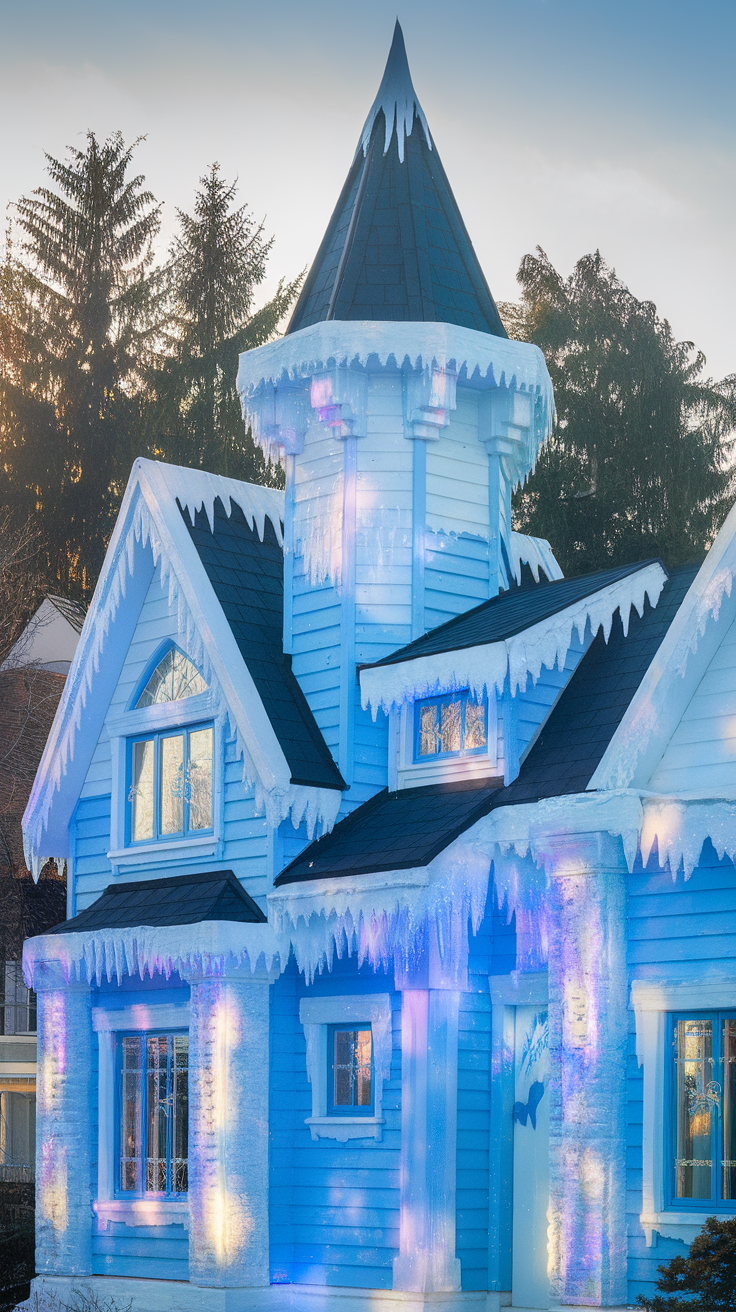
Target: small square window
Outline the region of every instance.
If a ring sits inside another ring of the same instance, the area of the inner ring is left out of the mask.
[[[487,702],[485,698],[479,701],[466,690],[461,692],[424,700],[415,704],[414,713],[414,762],[466,756],[486,752],[488,748],[488,727]]]
[[[370,1025],[352,1028],[331,1024],[328,1033],[328,1114],[341,1116],[350,1115],[372,1115],[374,1104],[373,1088],[374,1084],[373,1071],[372,1032]]]

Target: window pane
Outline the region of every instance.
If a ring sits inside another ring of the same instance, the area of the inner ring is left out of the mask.
[[[191,732],[189,739],[189,787],[190,797],[189,830],[208,829],[212,827],[212,772],[213,734],[212,727]]]
[[[372,1100],[372,1035],[370,1029],[358,1030],[335,1030],[333,1040],[333,1106],[338,1107],[370,1107]]]
[[[678,1198],[707,1199],[711,1198],[712,1162],[711,1137],[712,1117],[720,1099],[720,1085],[713,1081],[712,1036],[712,1021],[704,1019],[687,1019],[676,1022],[676,1057],[676,1194]]]
[[[349,1107],[353,1106],[353,1061],[354,1031],[334,1031],[334,1105],[338,1107],[342,1106]]]
[[[188,1036],[174,1036],[173,1041],[173,1055],[172,1070],[173,1088],[172,1092],[174,1121],[172,1137],[173,1155],[171,1174],[171,1187],[173,1192],[182,1193],[188,1191]]]
[[[358,1031],[356,1036],[355,1053],[355,1105],[360,1106],[370,1106],[372,1099],[372,1034],[370,1029]]]
[[[133,743],[132,751],[132,779],[129,797],[131,802],[131,835],[134,842],[152,838],[154,821],[153,809],[154,791],[154,740]]]
[[[419,756],[435,755],[438,751],[437,716],[438,707],[435,705],[420,706],[419,711],[420,716],[419,735]]]
[[[461,700],[441,703],[440,751],[444,753],[460,751],[462,745],[461,736],[461,713],[462,705]]]
[[[207,690],[207,684],[190,660],[173,647],[162,659],[154,671],[138,701],[137,706],[142,707],[178,700],[196,695]]]
[[[142,1040],[137,1037],[123,1037],[122,1045],[120,1151],[120,1191],[140,1190],[141,1184],[139,1169],[142,1156],[141,1133],[142,1083],[141,1058]]]
[[[736,1198],[736,1019],[725,1019],[722,1023],[722,1070],[723,1098],[722,1121],[722,1180],[723,1198],[729,1200]]]
[[[161,756],[161,834],[181,833],[183,829],[183,801],[185,784],[184,777],[183,735],[162,738],[160,746]]]
[[[486,746],[487,737],[486,724],[486,708],[484,702],[478,703],[469,699],[466,704],[465,725],[465,737],[464,746],[466,750],[474,750]]]
[[[147,1037],[147,1164],[145,1188],[147,1192],[165,1192],[167,1188],[167,1125],[171,1104],[168,1085],[168,1044],[165,1036]]]

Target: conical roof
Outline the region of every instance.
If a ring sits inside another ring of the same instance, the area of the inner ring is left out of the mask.
[[[401,28],[397,21],[384,75],[363,130],[356,154],[336,207],[296,305],[287,333],[327,320],[427,321],[451,323],[502,337],[507,336],[437,152],[412,83]]]

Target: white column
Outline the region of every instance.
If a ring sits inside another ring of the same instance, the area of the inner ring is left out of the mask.
[[[626,1302],[627,1236],[625,1206],[627,1002],[626,987],[624,862],[619,841],[601,833],[562,837],[546,862],[550,875],[549,990],[550,1051],[550,1269],[552,1302],[609,1306]]]
[[[460,1263],[455,1254],[458,1028],[459,992],[455,990],[407,988],[402,991],[402,1102],[400,1196],[400,1252],[393,1265],[393,1289],[424,1293],[460,1290]]]
[[[37,1064],[36,1175],[36,1267],[38,1274],[87,1275],[91,1272],[91,1233],[92,1041],[90,988],[85,984],[64,982],[59,965],[42,963],[36,966],[34,984],[37,994],[38,1059]]]
[[[190,1029],[190,1112],[189,1145],[190,1281],[201,1286],[265,1286],[269,1284],[268,1201],[269,982],[265,973],[252,975],[247,966],[216,978],[191,978]]]

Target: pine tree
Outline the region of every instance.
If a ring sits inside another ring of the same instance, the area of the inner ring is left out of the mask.
[[[554,387],[557,411],[557,427],[527,485],[515,497],[515,520],[520,530],[549,539],[566,573],[576,573],[658,555],[671,565],[702,556],[731,505],[734,477],[729,460],[736,407],[736,376],[718,383],[702,377],[704,357],[690,342],[676,342],[668,322],[659,318],[654,304],[637,300],[597,252],[580,259],[566,280],[554,268],[541,248],[523,258],[518,277],[523,292],[521,305],[501,307],[510,334],[538,344],[545,355]]]
[[[159,326],[160,297],[157,275],[152,272],[151,242],[159,228],[159,209],[140,176],[129,176],[133,152],[118,132],[102,143],[89,131],[85,150],[71,149],[65,162],[46,155],[52,187],[41,187],[14,207],[23,239],[21,259],[9,248],[0,282],[0,442],[2,446],[0,498],[21,515],[36,513],[44,535],[49,579],[62,592],[89,592],[97,576],[114,516],[134,456],[141,403],[141,374]]]
[[[659,1279],[656,1284],[658,1294],[637,1296],[637,1304],[650,1312],[718,1312],[722,1309],[736,1309],[736,1217],[719,1218],[713,1215],[707,1219],[702,1231],[694,1238],[687,1257],[677,1256],[665,1265],[658,1266]]]
[[[279,286],[273,299],[253,314],[255,288],[263,281],[273,242],[253,220],[246,205],[233,209],[238,183],[226,183],[216,162],[200,180],[192,215],[177,211],[180,231],[173,244],[168,272],[173,303],[173,351],[162,359],[149,380],[153,396],[149,416],[151,444],[164,459],[251,481],[271,482],[279,475],[270,469],[244,429],[236,383],[239,353],[267,342],[294,299],[302,278]]]

